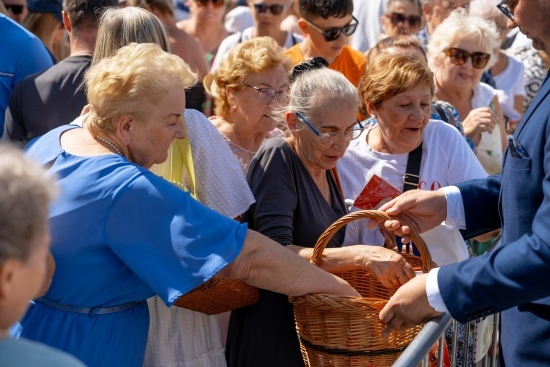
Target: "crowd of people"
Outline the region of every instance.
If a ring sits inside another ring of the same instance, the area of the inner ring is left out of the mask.
[[[415,325],[446,311],[462,322],[503,310],[500,355],[502,365],[548,365],[550,358],[547,337],[550,293],[533,279],[547,275],[548,242],[547,134],[550,54],[550,6],[543,0],[185,0],[0,0],[0,217],[0,299],[0,366],[304,366],[289,297],[313,292],[358,297],[356,290],[334,274],[356,269],[371,273],[385,288],[400,288],[380,314],[386,333]],[[408,219],[423,237],[438,268],[419,277],[400,253],[408,248],[410,228],[393,221],[358,220],[339,230],[331,239],[319,268],[309,263],[318,237],[335,221],[350,212],[376,208]],[[170,306],[180,297],[214,277],[238,279],[259,288],[259,301],[218,317]],[[499,235],[501,242],[490,254],[480,254]],[[459,327],[459,348],[469,354],[473,346],[463,347],[464,329]],[[471,357],[459,353],[457,362],[472,365]]]

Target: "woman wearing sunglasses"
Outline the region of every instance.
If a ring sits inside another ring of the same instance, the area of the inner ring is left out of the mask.
[[[380,19],[382,28],[384,32],[382,37],[386,36],[409,35],[414,35],[420,30],[423,22],[421,5],[419,0],[387,0],[384,13]]]
[[[252,161],[247,178],[257,202],[242,216],[248,225],[301,256],[311,258],[316,241],[328,226],[347,213],[337,178],[333,173],[337,163],[352,140],[358,137],[363,129],[357,121],[358,99],[356,88],[340,73],[327,69],[327,61],[317,58],[295,67],[292,74],[288,105],[276,113],[277,117],[289,126],[291,137],[266,140]],[[283,294],[260,289],[260,299],[256,304],[233,311],[231,317],[226,351],[229,366],[296,367],[304,366],[296,333],[292,306]],[[416,274],[398,253],[381,247],[359,245],[341,248],[345,230],[341,230],[332,238],[324,252],[322,268],[334,273],[354,269],[367,269],[389,288],[393,287],[391,281],[401,275],[403,284]]]
[[[304,39],[302,35],[296,34],[281,30],[281,22],[291,13],[292,0],[248,0],[248,4],[251,10],[254,26],[247,28],[242,32],[238,32],[227,37],[221,44],[212,65],[211,71],[215,71],[219,66],[220,62],[233,47],[242,42],[253,38],[254,37],[268,36],[272,38],[284,49],[290,48]]]
[[[434,72],[436,81],[436,99],[448,102],[455,107],[462,121],[465,135],[469,136],[477,147],[477,157],[488,174],[495,174],[501,171],[503,153],[507,145],[507,138],[501,109],[497,96],[496,90],[480,81],[483,72],[489,69],[495,62],[494,51],[499,48],[498,37],[495,28],[481,18],[470,16],[462,9],[457,9],[433,32],[428,47],[428,62]]]
[[[7,11],[6,15],[7,15],[13,20],[20,24],[23,22],[28,13],[27,4],[27,0],[1,0],[4,6]]]
[[[225,29],[223,20],[226,8],[226,0],[189,0],[189,6],[190,18],[177,23],[178,28],[195,37],[201,45],[205,53],[205,58],[209,70],[215,57],[221,43],[230,33]]]

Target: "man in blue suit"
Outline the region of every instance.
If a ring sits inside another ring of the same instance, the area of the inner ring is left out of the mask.
[[[502,226],[502,243],[489,254],[433,270],[429,274],[416,277],[400,288],[380,313],[380,318],[386,325],[385,334],[399,328],[409,328],[443,312],[449,312],[456,319],[463,322],[501,311],[501,364],[511,366],[550,366],[550,234],[550,82],[547,77],[512,138],[504,158],[502,174],[483,180],[470,181],[437,191],[410,191],[382,207],[389,214],[407,219],[415,229],[423,232],[445,221],[449,225],[464,229],[469,238]],[[498,7],[509,17],[508,28],[518,27],[532,41],[535,48],[550,53],[550,0],[504,0]],[[397,221],[386,221],[385,227],[405,236],[404,241],[408,241],[409,227],[401,227]]]

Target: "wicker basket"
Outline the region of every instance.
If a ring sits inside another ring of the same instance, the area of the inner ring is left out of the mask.
[[[259,290],[255,287],[249,285],[243,281],[225,278],[214,277],[177,299],[172,305],[211,315],[218,314],[253,304],[259,300]],[[182,183],[172,180],[167,180],[184,191],[189,191]]]
[[[259,292],[257,288],[249,285],[243,281],[225,278],[214,277],[176,300],[173,306],[176,306],[211,315],[222,313],[253,304],[259,300]]]
[[[346,297],[323,294],[312,294],[289,298],[294,307],[296,326],[303,358],[306,366],[390,366],[421,329],[421,325],[403,332],[395,331],[387,338],[382,337],[383,324],[379,319],[379,313],[397,289],[386,289],[368,272],[355,270],[344,273],[335,274],[351,284],[364,298]],[[354,220],[365,218],[392,219],[383,212],[366,210],[346,215],[335,222],[321,235],[314,249],[312,262],[320,267],[324,249],[331,238],[342,226]],[[410,254],[403,254],[406,260],[418,271],[426,272],[434,266],[424,240],[414,231],[410,236],[421,254],[421,258]],[[404,226],[408,223],[400,221]]]

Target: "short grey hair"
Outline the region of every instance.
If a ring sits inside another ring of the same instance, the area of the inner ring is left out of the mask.
[[[470,16],[465,9],[459,8],[451,12],[450,16],[439,25],[431,36],[428,46],[427,56],[429,65],[432,70],[436,70],[435,66],[436,60],[446,57],[443,52],[448,48],[459,38],[469,38],[480,35],[482,51],[492,55],[484,71],[488,70],[496,61],[496,53],[499,47],[499,36],[495,24],[476,16]]]
[[[469,15],[480,17],[487,20],[488,18],[489,20],[502,19],[507,20],[507,17],[497,7],[499,0],[473,0],[470,4],[470,8]]]
[[[15,258],[25,262],[33,250],[33,245],[37,235],[43,230],[48,217],[49,205],[57,194],[57,189],[54,179],[40,166],[24,156],[21,151],[7,144],[1,144],[0,149],[0,219],[0,264],[11,258]]]
[[[309,70],[300,74],[292,84],[289,93],[289,102],[285,110],[299,112],[307,119],[311,118],[311,111],[320,106],[326,101],[331,98],[338,97],[349,99],[351,103],[356,103],[358,112],[359,104],[359,96],[356,87],[340,72],[326,68]]]

